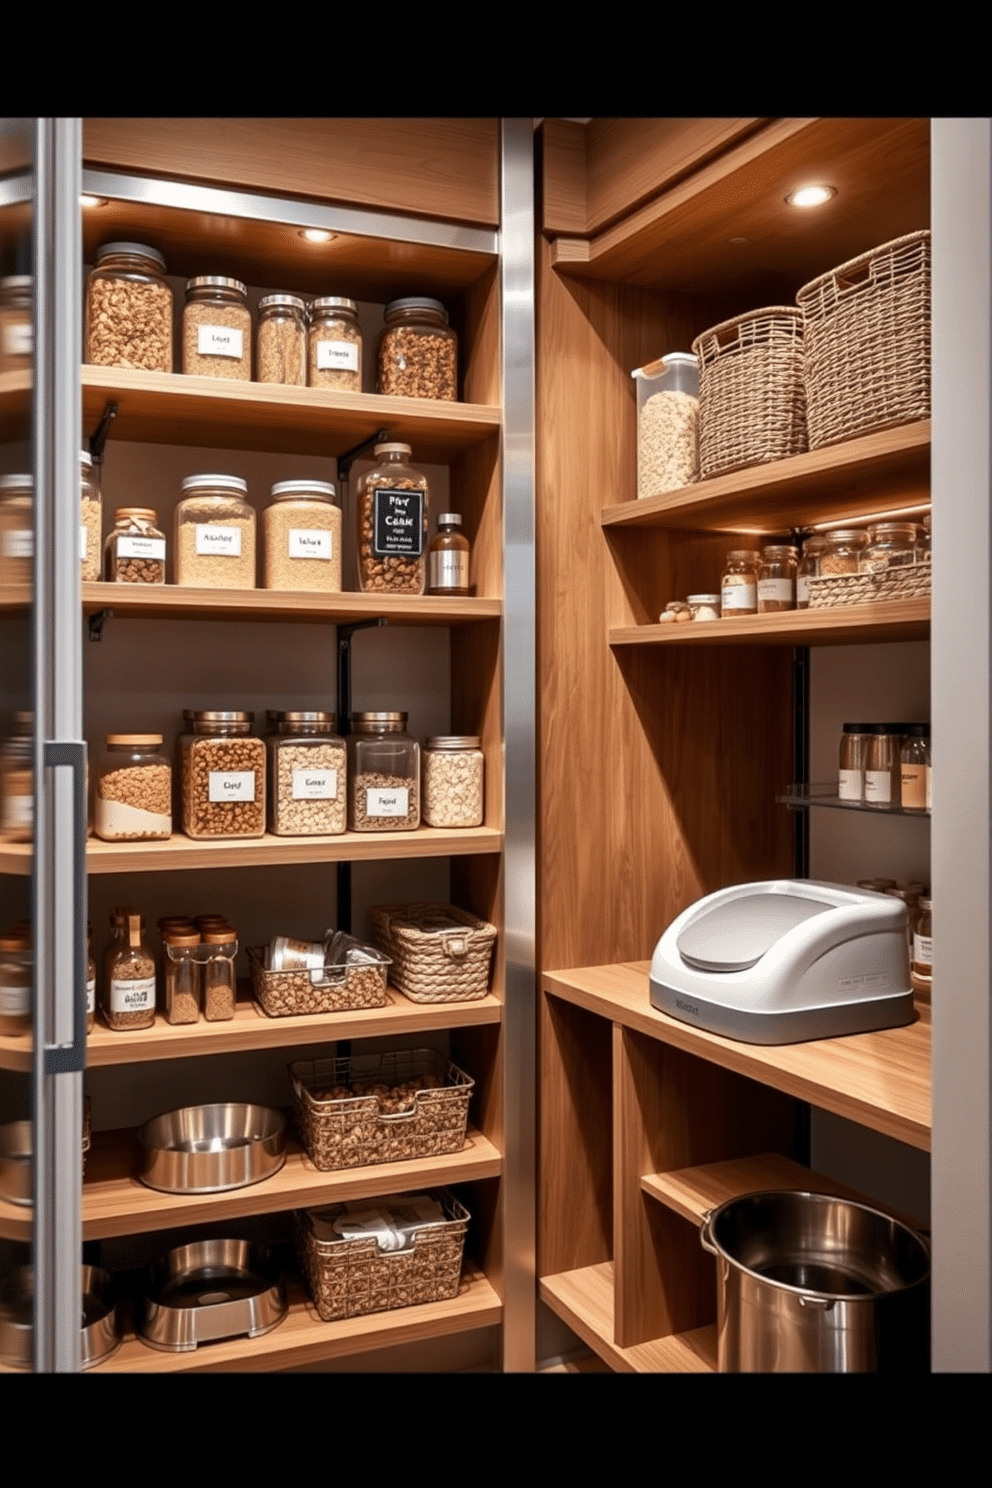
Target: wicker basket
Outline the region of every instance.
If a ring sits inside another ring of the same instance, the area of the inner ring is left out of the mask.
[[[817,278],[798,291],[797,301],[804,315],[807,413],[810,449],[817,449],[876,430],[930,417],[930,232],[920,231],[882,245]]]
[[[871,573],[809,577],[809,608],[819,608],[883,602],[929,596],[931,589],[931,562],[927,561]]]
[[[486,995],[497,928],[447,903],[389,904],[370,909],[371,938],[392,961],[389,981],[411,1001],[425,1003],[445,1003],[479,999]]]
[[[265,1013],[272,1017],[338,1012],[387,1005],[386,989],[389,959],[370,948],[363,948],[365,955],[362,960],[316,970],[271,971],[265,965],[265,948],[250,947],[248,951],[251,970],[253,996]]]
[[[390,1253],[381,1251],[374,1236],[358,1239],[327,1239],[315,1233],[345,1212],[345,1205],[295,1214],[297,1249],[301,1269],[321,1319],[329,1321],[453,1298],[458,1294],[466,1235],[471,1215],[448,1190],[435,1190],[425,1195],[441,1204],[446,1221],[413,1230],[411,1248]],[[387,1198],[377,1202],[387,1206],[397,1201]]]
[[[692,344],[700,364],[699,448],[700,474],[704,478],[784,458],[807,450],[803,357],[803,324],[801,311],[790,307],[773,307],[756,310],[720,324],[698,336]]]
[[[469,1103],[475,1081],[433,1050],[414,1050],[347,1058],[295,1062],[288,1067],[294,1088],[297,1122],[308,1154],[318,1170],[325,1171],[430,1157],[461,1151],[466,1140]],[[430,1088],[404,1092],[396,1088],[428,1079],[437,1082]],[[360,1093],[368,1085],[378,1089]]]

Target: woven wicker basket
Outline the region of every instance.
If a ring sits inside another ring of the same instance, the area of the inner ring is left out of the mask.
[[[248,952],[252,978],[252,989],[255,1000],[268,1016],[275,1017],[336,1012],[383,1006],[388,1002],[386,991],[389,959],[383,957],[377,962],[359,962],[312,971],[307,970],[273,971],[265,967],[265,948],[249,947]]]
[[[789,306],[759,309],[720,324],[698,336],[692,344],[700,364],[699,450],[700,474],[704,478],[784,458],[807,450],[803,361],[803,325],[801,312]]]
[[[816,608],[887,602],[894,600],[925,597],[931,593],[931,562],[927,561],[871,573],[809,577],[809,608]]]
[[[319,1170],[326,1171],[429,1157],[460,1151],[465,1144],[469,1104],[475,1081],[435,1051],[426,1049],[314,1061],[297,1061],[289,1066],[295,1099],[297,1123],[308,1155]],[[427,1076],[438,1084],[409,1095],[396,1088],[416,1084]],[[370,1085],[380,1092],[357,1093]]]
[[[388,904],[370,910],[371,939],[393,961],[389,981],[411,1001],[426,1003],[444,1003],[479,999],[486,995],[497,932],[496,927],[447,903]]]
[[[328,1321],[450,1299],[458,1295],[466,1233],[470,1220],[469,1212],[448,1190],[431,1190],[428,1196],[442,1205],[446,1218],[444,1224],[427,1226],[413,1232],[411,1249],[383,1254],[374,1238],[328,1240],[314,1235],[313,1220],[330,1220],[343,1211],[343,1205],[295,1215],[297,1252],[302,1270],[321,1320]]]
[[[817,278],[799,290],[796,300],[804,315],[807,414],[810,449],[822,448],[872,431],[930,417],[930,232],[920,231],[884,244]]]

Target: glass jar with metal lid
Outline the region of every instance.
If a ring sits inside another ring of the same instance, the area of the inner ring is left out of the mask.
[[[470,546],[468,540],[460,531],[462,519],[459,513],[449,512],[439,514],[437,531],[428,548],[428,592],[433,595],[470,595],[469,565],[470,561]]]
[[[33,479],[31,475],[18,473],[0,476],[0,586],[28,585],[32,584],[33,542]]]
[[[358,392],[362,391],[363,339],[358,320],[358,307],[355,301],[345,297],[323,296],[312,301],[310,308],[310,323],[308,335],[307,380],[309,385]]]
[[[14,712],[10,732],[0,745],[0,840],[11,842],[30,842],[33,836],[33,766],[32,713],[25,711]]]
[[[192,731],[179,736],[182,796],[183,830],[191,838],[258,838],[264,836],[266,808],[266,752],[264,740],[249,735],[254,713],[238,711],[184,711],[184,716]]]
[[[12,927],[0,935],[0,1036],[16,1036],[29,1033],[31,1025],[31,1001],[32,961],[30,934],[20,927]]]
[[[156,249],[136,242],[111,242],[98,249],[86,292],[86,344],[84,360],[91,364],[134,368],[172,373],[173,366],[173,293],[165,278],[165,259]]]
[[[845,722],[840,742],[838,795],[839,799],[859,802],[865,800],[865,769],[868,746],[873,726],[869,723]]]
[[[360,590],[367,592],[394,592],[422,595],[425,587],[425,553],[428,525],[429,495],[427,477],[407,462],[412,450],[408,444],[390,442],[374,446],[375,464],[359,477],[356,494],[358,581]]]
[[[930,807],[930,726],[927,722],[906,725],[900,752],[900,783],[902,808],[907,810],[924,811]]]
[[[422,757],[422,812],[425,825],[441,828],[468,828],[482,825],[484,810],[484,760],[479,736],[431,736],[426,739]]]
[[[861,560],[869,542],[868,532],[857,529],[835,529],[825,535],[826,546],[820,558],[819,571],[820,576],[840,576],[857,574],[860,570]]]
[[[201,969],[196,953],[200,945],[200,935],[194,928],[169,926],[162,932],[165,1015],[169,1024],[185,1024],[198,1022],[201,1010]]]
[[[31,275],[14,275],[0,278],[0,371],[8,372],[29,370],[32,366],[33,354],[33,280]]]
[[[304,299],[288,294],[271,294],[259,300],[256,339],[256,379],[261,383],[295,386],[304,386],[306,382],[307,342],[307,309]]]
[[[156,981],[155,962],[146,940],[144,921],[135,911],[126,915],[120,938],[108,951],[108,976],[104,991],[103,1012],[110,1029],[131,1031],[153,1026],[156,1006]]]
[[[191,475],[182,481],[183,498],[175,510],[175,581],[180,586],[205,588],[250,589],[255,587],[256,566],[255,553],[256,515],[247,500],[247,481],[238,477],[216,474]]]
[[[720,619],[721,595],[714,593],[701,593],[687,595],[687,602],[690,612],[691,620],[695,622],[708,622]]]
[[[318,711],[296,712],[270,712],[267,716],[272,730],[267,739],[270,763],[270,830],[277,836],[340,835],[347,827],[347,744],[335,733],[336,719],[334,713]]]
[[[147,508],[118,508],[115,514],[115,527],[107,537],[104,547],[104,578],[115,582],[165,584],[166,540],[163,532],[157,527],[157,511]]]
[[[820,559],[827,546],[827,537],[822,534],[814,534],[804,540],[797,565],[796,584],[796,609],[804,609],[809,607],[810,601],[809,578],[818,576],[820,572]]]
[[[757,593],[759,614],[773,613],[795,609],[795,585],[798,555],[798,550],[793,545],[770,545],[763,548],[758,575]]]
[[[900,754],[903,725],[899,723],[877,723],[872,725],[865,758],[865,802],[870,805],[883,806],[900,805]]]
[[[883,572],[891,568],[909,566],[915,562],[917,531],[916,523],[884,522],[868,526],[868,540],[860,556],[859,572]]]
[[[183,312],[183,341],[182,372],[186,374],[242,380],[251,379],[251,317],[247,302],[247,288],[240,280],[223,276],[206,275],[193,278],[186,284],[186,301]]]
[[[347,739],[348,771],[349,826],[352,830],[363,832],[412,830],[420,825],[419,785],[420,781],[420,754],[418,742],[406,732],[408,716],[406,712],[363,712],[351,714],[351,735]]]
[[[757,613],[757,574],[760,563],[760,554],[754,550],[731,550],[726,555],[721,583],[720,608],[721,618],[734,618]]]
[[[384,327],[378,340],[376,391],[382,394],[453,401],[457,399],[457,337],[448,324],[447,312],[442,302],[430,298],[413,296],[395,300],[385,306]]]
[[[333,483],[316,480],[291,480],[275,483],[271,489],[271,503],[263,512],[264,556],[264,585],[268,589],[317,593],[340,593],[342,583],[342,514]]]
[[[238,951],[237,932],[227,923],[214,921],[201,927],[201,948],[199,954],[203,959],[202,968],[203,1008],[206,1021],[227,1021],[234,1017],[236,1006],[236,982],[235,961]]]
[[[162,751],[163,736],[159,734],[121,734],[106,735],[106,752],[99,764],[95,782],[94,827],[97,836],[107,841],[163,840],[172,836],[172,772],[170,762]]]
[[[90,453],[84,450],[81,455],[80,553],[81,563],[81,579],[85,582],[99,581],[101,575],[102,561],[102,495]]]

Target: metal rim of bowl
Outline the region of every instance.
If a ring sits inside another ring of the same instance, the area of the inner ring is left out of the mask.
[[[146,1186],[160,1192],[181,1194],[200,1195],[232,1191],[267,1180],[280,1170],[285,1162],[286,1118],[278,1110],[248,1102],[221,1102],[180,1108],[159,1114],[143,1124],[137,1134],[143,1155],[139,1179]],[[248,1136],[234,1148],[220,1149],[215,1153],[196,1153],[183,1144],[166,1146],[154,1144],[149,1138],[149,1132],[156,1124],[189,1112],[219,1111],[231,1108],[263,1113],[267,1121],[275,1120],[271,1130]],[[178,1156],[187,1160],[215,1157],[219,1166],[231,1151],[254,1155],[257,1161],[261,1153],[268,1159],[263,1171],[230,1181],[194,1184],[166,1182],[155,1178],[155,1169]],[[268,1150],[266,1144],[279,1144],[277,1150]]]

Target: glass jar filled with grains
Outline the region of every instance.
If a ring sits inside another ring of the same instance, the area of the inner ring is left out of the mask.
[[[270,761],[270,829],[276,836],[337,835],[344,832],[347,824],[346,744],[335,732],[336,718],[333,713],[318,711],[270,712],[268,718],[273,730],[267,739]]]
[[[867,532],[856,529],[837,529],[825,535],[827,544],[820,560],[819,571],[821,576],[839,576],[856,574],[861,570],[862,558],[869,543],[869,536]]]
[[[802,551],[797,564],[796,587],[796,609],[808,609],[810,602],[809,579],[820,574],[820,559],[827,545],[827,538],[819,533],[805,539],[802,546]]]
[[[238,951],[237,932],[226,922],[214,921],[201,927],[201,947],[203,983],[203,1008],[206,1021],[226,1021],[234,1018],[236,1007],[236,984],[235,961]]]
[[[170,763],[162,751],[163,735],[159,734],[136,734],[111,734],[106,736],[106,752],[99,765],[95,783],[94,828],[97,836],[106,841],[164,840],[171,836],[172,771]]]
[[[193,838],[256,838],[264,836],[266,804],[265,781],[266,751],[264,741],[249,734],[254,713],[235,711],[186,711],[183,716],[192,729],[179,738],[184,833]]]
[[[448,324],[448,316],[444,305],[435,299],[414,296],[395,300],[385,306],[384,325],[377,344],[376,391],[381,394],[452,401],[457,400],[457,336]]]
[[[757,614],[757,575],[761,556],[756,550],[732,550],[727,553],[721,583],[720,608],[721,618],[733,618]]]
[[[261,383],[295,386],[304,386],[306,381],[307,315],[305,300],[288,294],[272,294],[259,300],[256,339],[256,379]]]
[[[0,372],[24,371],[31,369],[33,356],[33,315],[32,294],[33,282],[31,274],[0,277]]]
[[[255,512],[246,499],[248,482],[235,476],[204,474],[186,477],[182,483],[183,498],[177,506],[175,514],[175,579],[178,586],[233,589],[251,589],[255,587]]]
[[[426,739],[422,757],[422,814],[425,825],[441,828],[479,827],[483,821],[484,760],[479,736],[431,736]]]
[[[0,477],[0,584],[5,586],[30,585],[32,581],[33,539],[33,477],[28,474],[7,474]]]
[[[460,514],[449,512],[439,514],[437,531],[428,550],[428,592],[433,595],[456,595],[467,596],[470,592],[470,547],[468,539],[459,531],[462,521]]]
[[[186,301],[183,312],[183,343],[182,372],[186,374],[242,380],[251,379],[251,316],[247,302],[247,288],[242,282],[229,277],[207,275],[188,280],[186,287]]]
[[[374,446],[375,465],[359,477],[356,494],[358,579],[360,591],[368,592],[395,592],[422,595],[425,587],[425,551],[428,525],[429,495],[427,477],[407,462],[412,453],[411,446],[401,443],[385,443]]]
[[[838,796],[840,800],[863,801],[865,784],[865,764],[872,725],[868,723],[854,722],[845,722],[840,742]]]
[[[13,926],[0,935],[0,1035],[17,1036],[29,1033],[31,1025],[31,999],[32,965],[30,934],[25,927]]]
[[[165,994],[165,1017],[170,1024],[196,1023],[199,1019],[201,1003],[201,968],[195,954],[200,944],[200,935],[194,928],[169,926],[162,933],[164,990]]]
[[[900,752],[900,786],[902,807],[907,810],[924,811],[930,808],[930,725],[926,723],[914,723],[906,726]]]
[[[324,296],[314,300],[310,307],[310,323],[308,335],[307,382],[311,386],[358,392],[362,391],[363,339],[358,320],[358,306],[354,300],[336,296]]]
[[[698,358],[692,353],[672,353],[631,373],[637,387],[637,496],[642,500],[684,486],[699,479],[698,444],[699,375]]]
[[[418,742],[406,732],[408,716],[406,712],[362,712],[351,714],[351,735],[348,739],[348,773],[349,825],[352,830],[364,832],[413,830],[420,825],[419,785],[420,781],[420,754]]]
[[[793,545],[769,545],[762,549],[761,561],[758,573],[757,595],[759,615],[795,609],[795,587],[798,551]]]
[[[154,1026],[156,995],[155,962],[146,940],[143,919],[134,911],[127,916],[120,941],[108,952],[109,972],[105,989],[104,1015],[109,1027],[115,1030],[134,1030]]]
[[[340,593],[342,583],[342,512],[337,502],[334,483],[315,480],[292,480],[275,483],[271,489],[271,503],[263,512],[264,556],[264,584],[267,589],[324,593]]]
[[[166,538],[157,525],[157,514],[154,509],[136,508],[119,508],[115,514],[115,525],[104,544],[104,576],[107,581],[130,583],[165,584]]]
[[[0,839],[9,842],[30,842],[33,837],[33,715],[25,710],[14,713],[10,732],[0,745]]]
[[[133,242],[112,242],[98,248],[86,291],[86,345],[84,360],[91,364],[134,368],[171,373],[173,368],[173,293],[165,278],[165,259],[153,247]]]
[[[102,497],[92,457],[88,451],[81,451],[80,557],[82,582],[100,580],[102,561]]]
[[[885,522],[868,526],[867,541],[860,557],[860,571],[870,573],[887,571],[892,568],[908,566],[915,563],[917,528],[915,523]]]

